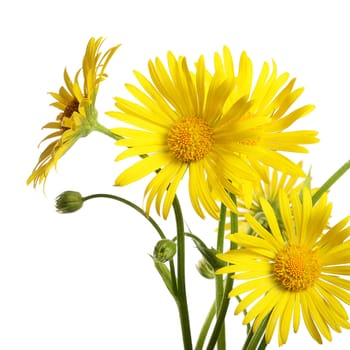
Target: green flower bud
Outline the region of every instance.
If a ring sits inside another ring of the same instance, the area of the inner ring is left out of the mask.
[[[211,279],[215,278],[215,272],[213,268],[209,262],[205,259],[203,258],[197,263],[196,267],[199,273],[204,277],[208,279]]]
[[[163,240],[158,241],[154,249],[153,256],[154,259],[159,262],[164,263],[172,259],[176,253],[176,244],[174,241],[166,239],[161,239]]]
[[[268,223],[264,212],[262,211],[260,211],[256,213],[254,217],[264,228],[268,229]]]
[[[66,191],[57,196],[56,199],[56,205],[55,203],[56,208],[59,213],[70,213],[74,212],[78,210],[83,206],[83,202],[84,202],[83,198],[79,192],[71,191]]]

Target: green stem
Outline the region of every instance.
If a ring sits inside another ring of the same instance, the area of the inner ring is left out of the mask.
[[[207,350],[213,350],[218,338],[224,322],[229,305],[230,301],[228,295],[231,290],[233,286],[233,279],[229,276],[226,277],[225,287],[223,295],[222,303],[221,303],[216,323],[213,330],[211,337],[208,344]],[[230,229],[231,233],[237,233],[238,229],[238,217],[236,213],[231,212],[230,215],[231,226]],[[232,243],[230,245],[230,249],[236,249],[236,245]],[[231,197],[235,203],[237,198],[231,194]]]
[[[155,221],[155,220],[150,217],[145,211],[133,203],[121,197],[109,194],[95,194],[84,197],[83,196],[83,201],[86,201],[90,199],[99,198],[107,198],[111,199],[116,200],[129,206],[138,212],[142,215],[151,223],[158,233],[159,235],[162,239],[166,239],[165,235],[159,226]]]
[[[106,135],[111,137],[115,140],[119,140],[123,138],[122,137],[116,134],[115,134],[109,129],[100,124],[97,120],[94,127],[95,132],[96,131],[98,131]]]
[[[218,253],[222,253],[224,249],[224,237],[225,233],[226,213],[226,206],[222,204],[220,211],[220,215],[218,227],[217,242],[217,247],[216,249]],[[216,283],[216,313],[219,317],[220,304],[221,305],[224,295],[223,296],[224,290],[224,284],[222,275],[216,275],[215,279]],[[223,322],[221,330],[218,339],[217,346],[217,350],[226,350],[225,329],[225,322]]]
[[[177,230],[177,272],[178,290],[177,301],[179,312],[182,331],[184,350],[192,350],[192,342],[190,324],[186,293],[185,272],[185,241],[184,222],[180,204],[178,198],[175,196],[173,203],[173,207],[175,215]]]
[[[222,325],[224,322],[228,308],[230,299],[228,298],[228,294],[232,288],[233,284],[233,279],[230,278],[226,280],[226,282],[224,292],[224,297],[221,304],[217,318],[216,324],[215,325],[210,339],[208,345],[207,350],[211,350],[214,349],[216,343],[218,338],[221,331]]]
[[[259,345],[258,349],[256,350],[265,350],[267,346],[267,344],[265,338],[266,337],[263,337],[260,344]]]
[[[312,199],[313,204],[314,204],[319,200],[323,193],[325,193],[341,176],[345,174],[346,171],[350,169],[350,160],[349,160],[334,173],[318,190],[313,196]]]
[[[197,343],[195,349],[196,350],[202,350],[203,348],[204,342],[209,330],[211,323],[214,318],[216,311],[216,300],[215,300],[211,307],[203,325],[200,332]]]
[[[267,315],[261,323],[255,333],[253,331],[253,327],[251,327],[251,328],[245,343],[243,346],[242,350],[254,350],[258,349],[262,350],[266,348],[266,343],[264,339],[261,338],[263,337],[267,324],[270,315]]]

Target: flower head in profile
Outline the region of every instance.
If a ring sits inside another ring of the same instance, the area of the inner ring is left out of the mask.
[[[316,142],[315,132],[295,133],[286,139],[287,147],[284,142],[278,142],[278,136],[282,130],[303,114],[312,110],[312,106],[306,107],[301,111],[282,118],[283,112],[287,110],[296,94],[291,93],[290,85],[275,98],[276,92],[281,86],[281,79],[276,76],[276,72],[266,81],[266,68],[255,93],[250,96],[250,70],[241,68],[238,79],[234,74],[225,50],[223,60],[215,54],[215,67],[213,75],[206,68],[203,56],[200,57],[193,71],[189,70],[185,56],[177,58],[169,51],[166,67],[158,58],[149,62],[150,80],[140,73],[135,71],[136,77],[142,88],[127,84],[127,88],[137,101],[135,102],[116,97],[117,111],[107,113],[111,116],[135,128],[118,127],[111,130],[124,139],[117,141],[117,145],[128,148],[117,157],[118,160],[136,156],[143,158],[127,169],[116,179],[115,184],[124,186],[153,173],[153,177],[145,190],[146,204],[146,211],[149,212],[151,203],[155,200],[157,212],[167,216],[180,182],[188,171],[188,180],[189,194],[193,207],[199,216],[204,217],[204,211],[217,219],[219,210],[217,202],[223,203],[231,210],[237,210],[228,193],[239,194],[240,184],[244,181],[258,181],[259,173],[252,165],[258,158],[262,163],[270,164],[289,172],[304,174],[294,163],[275,151],[280,150],[306,151],[300,144]],[[261,98],[258,106],[251,98]],[[278,108],[278,113],[271,113]]]
[[[106,78],[105,70],[109,61],[119,46],[112,47],[103,54],[100,50],[103,40],[102,38],[91,38],[88,43],[82,63],[82,68],[77,71],[73,80],[71,79],[66,70],[64,70],[64,77],[65,85],[60,88],[58,92],[50,92],[50,94],[56,101],[50,104],[60,110],[60,112],[55,121],[45,124],[42,128],[54,130],[40,142],[52,140],[41,154],[39,160],[27,181],[27,185],[33,182],[35,188],[38,183],[45,182],[51,168],[55,167],[58,161],[72,146],[80,137],[87,136],[90,132],[94,130],[97,119],[97,111],[95,108],[95,102],[100,82]],[[83,84],[78,81],[82,72],[83,78]]]
[[[240,295],[241,299],[234,314],[247,310],[243,323],[247,324],[254,321],[253,330],[257,331],[263,320],[268,317],[265,334],[266,343],[270,342],[276,327],[278,327],[278,340],[280,345],[286,344],[291,324],[296,333],[302,317],[310,334],[318,343],[322,343],[322,336],[329,340],[332,339],[330,328],[338,332],[343,328],[350,328],[347,313],[341,302],[350,303],[350,281],[340,276],[350,274],[350,228],[346,226],[350,218],[347,217],[332,227],[328,225],[332,208],[325,193],[317,203],[313,204],[310,189],[304,188],[301,197],[296,189],[289,196],[282,190],[279,194],[279,206],[283,224],[283,231],[279,226],[276,215],[271,205],[262,197],[260,201],[269,226],[269,231],[248,213],[247,220],[254,231],[254,235],[238,233],[228,235],[229,239],[240,247],[217,256],[230,264],[220,269],[216,273],[233,273],[232,278],[243,282],[232,289],[229,295],[231,297]]]

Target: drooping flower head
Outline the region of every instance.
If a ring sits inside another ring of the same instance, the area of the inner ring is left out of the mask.
[[[64,77],[65,85],[60,88],[58,93],[54,92],[49,93],[56,101],[50,104],[61,111],[54,122],[49,122],[42,128],[55,130],[40,142],[54,139],[45,149],[41,154],[37,163],[32,173],[27,180],[27,184],[33,183],[35,188],[38,183],[45,182],[51,168],[55,167],[58,161],[72,146],[80,137],[87,136],[90,132],[94,130],[97,118],[97,111],[95,108],[95,102],[100,82],[101,82],[107,77],[105,70],[108,63],[119,46],[112,47],[103,54],[100,50],[103,40],[102,38],[91,38],[88,43],[81,67],[75,75],[74,80],[71,79],[66,70],[64,70]],[[82,73],[83,77],[83,83],[78,82]]]
[[[230,210],[237,210],[228,193],[238,194],[242,181],[258,181],[259,177],[258,171],[251,165],[255,159],[270,164],[289,172],[303,173],[294,163],[276,152],[276,150],[306,150],[299,144],[316,142],[315,132],[304,132],[296,133],[286,139],[287,147],[284,142],[277,142],[280,132],[303,114],[313,109],[312,105],[281,120],[290,102],[290,86],[277,98],[275,85],[281,86],[280,79],[276,77],[276,71],[268,83],[274,87],[267,96],[260,97],[267,94],[266,79],[261,78],[255,93],[251,96],[246,84],[251,79],[249,70],[241,68],[238,79],[234,74],[225,49],[223,62],[219,56],[215,54],[215,67],[213,75],[206,68],[204,58],[200,57],[193,71],[189,70],[185,56],[177,58],[169,51],[166,68],[159,58],[149,62],[150,80],[140,73],[135,71],[136,77],[142,88],[127,84],[127,88],[138,102],[134,102],[121,98],[115,98],[118,110],[107,114],[136,128],[117,127],[111,130],[124,138],[116,143],[128,148],[117,157],[118,161],[135,155],[143,158],[123,172],[115,181],[115,185],[127,185],[154,172],[156,174],[145,189],[146,211],[150,210],[151,203],[155,200],[157,212],[167,216],[180,182],[188,171],[188,182],[190,199],[195,210],[199,216],[204,217],[204,210],[217,219],[219,208],[216,201],[224,203]],[[256,98],[256,94],[262,100],[258,106],[265,107],[258,113],[257,103],[250,97]],[[272,117],[270,105],[279,111]],[[261,75],[266,76],[266,67]],[[276,145],[271,148],[271,142]]]
[[[243,323],[247,324],[254,321],[253,330],[257,331],[263,320],[268,317],[265,335],[266,341],[270,342],[276,327],[278,327],[278,340],[280,345],[286,343],[292,322],[294,333],[298,331],[301,315],[310,334],[318,343],[322,343],[322,336],[329,340],[332,340],[330,328],[340,333],[341,328],[350,328],[347,313],[341,302],[350,303],[350,281],[340,276],[350,274],[350,226],[346,228],[350,215],[332,227],[328,227],[332,208],[325,193],[317,203],[313,204],[310,189],[305,187],[301,197],[298,190],[292,191],[289,197],[282,189],[279,194],[279,207],[283,225],[282,231],[273,208],[264,198],[259,199],[268,223],[269,231],[248,213],[247,220],[254,232],[254,236],[241,233],[227,235],[229,239],[240,247],[217,256],[230,264],[218,270],[217,273],[235,273],[231,276],[238,282],[245,281],[233,288],[229,295],[231,297],[240,295],[241,300],[235,310],[235,314],[247,310]]]

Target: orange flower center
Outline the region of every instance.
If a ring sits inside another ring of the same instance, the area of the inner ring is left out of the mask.
[[[317,253],[303,247],[296,245],[291,245],[280,251],[275,260],[274,269],[274,275],[283,287],[292,292],[297,292],[311,287],[320,274],[320,264],[317,255]]]
[[[191,162],[203,159],[210,151],[214,141],[212,128],[204,121],[200,118],[196,117],[182,117],[170,128],[168,136],[168,146],[175,158],[183,162]]]

